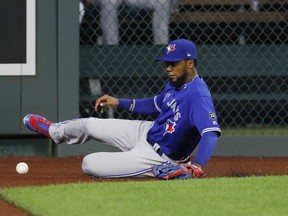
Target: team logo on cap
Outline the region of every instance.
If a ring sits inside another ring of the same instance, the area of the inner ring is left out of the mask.
[[[169,44],[166,49],[167,49],[167,53],[168,55],[171,51],[175,51],[176,49],[176,44]]]

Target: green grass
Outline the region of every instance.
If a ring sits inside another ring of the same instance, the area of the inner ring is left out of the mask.
[[[211,215],[215,216],[222,215],[265,215],[274,216],[287,215],[288,209],[287,201],[288,187],[288,176],[268,176],[266,177],[218,178],[211,178],[196,180],[156,181],[107,182],[100,182],[33,187],[5,189],[0,190],[1,197],[16,205],[29,211],[34,215],[52,216],[67,215],[71,216],[74,215],[123,215],[127,216],[142,215],[166,215],[195,215],[199,216],[204,215]]]

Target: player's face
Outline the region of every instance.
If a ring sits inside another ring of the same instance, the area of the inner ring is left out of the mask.
[[[168,75],[170,82],[171,85],[173,86],[180,87],[191,79],[191,73],[189,73],[189,68],[191,64],[191,60],[181,60],[183,61],[173,62],[165,62],[166,64],[166,71]]]

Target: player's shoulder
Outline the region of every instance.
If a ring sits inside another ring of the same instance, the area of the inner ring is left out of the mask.
[[[166,91],[174,91],[175,90],[175,86],[174,88],[168,81],[165,85],[164,90],[164,91],[168,92]]]
[[[207,96],[211,97],[211,94],[207,85],[204,80],[201,76],[197,76],[189,86],[188,88],[191,92],[192,93],[194,94],[192,95],[199,96]]]

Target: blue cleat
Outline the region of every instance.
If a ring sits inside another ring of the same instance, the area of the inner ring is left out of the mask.
[[[50,138],[49,131],[49,127],[53,123],[43,117],[35,114],[27,114],[23,119],[23,123],[31,130],[35,132],[37,132],[49,138]]]
[[[152,172],[156,178],[163,179],[167,179],[165,180],[172,179],[190,179],[192,178],[192,174],[187,167],[183,164],[173,164],[169,162],[168,162],[157,165],[156,165],[152,167]]]

